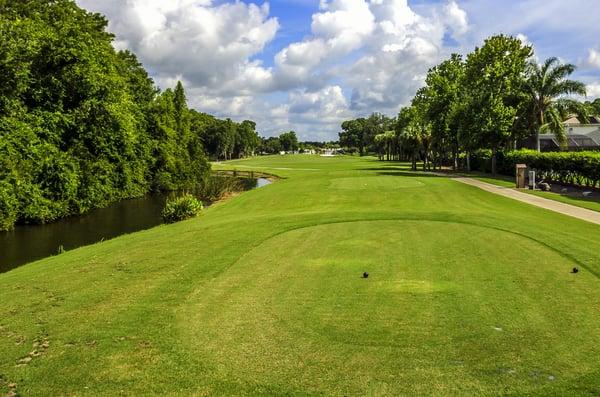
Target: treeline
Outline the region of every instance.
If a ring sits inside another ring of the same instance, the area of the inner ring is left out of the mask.
[[[278,137],[263,138],[261,144],[261,154],[278,154],[283,151],[284,152],[294,152],[300,150],[300,144],[297,137],[296,133],[294,131],[291,131],[280,134]]]
[[[446,165],[470,167],[470,154],[481,149],[491,150],[491,172],[496,173],[498,153],[524,147],[539,149],[538,133],[553,133],[561,144],[566,144],[566,133],[563,123],[569,116],[575,115],[585,123],[589,114],[600,112],[600,101],[582,103],[567,97],[571,94],[586,95],[585,84],[567,78],[576,70],[574,65],[561,63],[557,58],[550,58],[540,65],[534,60],[532,47],[513,37],[498,35],[489,38],[465,58],[456,54],[428,71],[424,87],[419,90],[409,106],[401,110],[397,117],[392,119],[376,114],[368,118],[344,122],[339,136],[342,146],[353,148],[363,154],[367,151],[377,151],[382,159],[411,159],[414,169],[421,160],[425,169],[436,168]],[[464,164],[460,164],[461,157],[465,159]]]
[[[225,159],[252,155],[261,144],[252,121],[237,123],[230,120],[221,120],[188,109],[183,87],[180,82],[177,87],[160,93],[134,54],[112,48],[113,36],[106,31],[107,21],[103,16],[82,10],[72,0],[22,0],[0,2],[0,230],[10,229],[17,223],[46,223],[68,215],[79,214],[121,199],[141,196],[153,190],[191,189],[204,182],[210,170],[209,157]]]
[[[249,120],[245,120],[240,123],[235,122],[230,119],[222,120],[210,115],[192,110],[190,112],[191,124],[191,128],[194,135],[198,136],[209,157],[215,160],[227,160],[254,156],[260,148],[262,143],[262,138],[256,133],[256,123]]]

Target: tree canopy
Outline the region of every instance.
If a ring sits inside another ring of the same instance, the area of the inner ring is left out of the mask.
[[[206,157],[228,158],[252,155],[260,143],[253,121],[238,123],[229,120],[221,120],[189,110],[183,84],[160,93],[134,54],[126,51],[116,51],[112,45],[113,35],[106,31],[107,21],[103,16],[83,10],[71,0],[0,1],[0,229],[10,229],[16,223],[46,223],[67,215],[80,214],[120,199],[141,196],[152,190],[190,189],[203,181],[211,168]]]
[[[553,132],[561,142],[565,140],[564,120],[574,114],[584,123],[589,113],[600,114],[600,101],[582,103],[570,97],[571,94],[585,95],[585,87],[582,83],[568,79],[575,69],[573,65],[560,63],[556,58],[550,58],[539,66],[534,60],[532,47],[523,43],[519,38],[503,35],[496,35],[485,40],[482,46],[476,48],[464,58],[456,54],[429,70],[423,87],[417,91],[409,106],[402,109],[395,120],[389,119],[395,126],[391,128],[380,128],[386,125],[385,117],[379,117],[383,122],[377,123],[375,115],[368,119],[360,118],[343,122],[339,136],[341,145],[349,149],[355,148],[363,155],[370,150],[379,152],[380,158],[393,159],[400,157],[411,160],[415,169],[417,159],[422,159],[424,168],[439,167],[443,164],[450,164],[455,168],[459,166],[460,158],[465,158],[469,168],[470,154],[479,149],[491,150],[492,172],[496,172],[497,152],[518,146],[525,146],[540,133]],[[387,134],[387,130],[394,131],[394,136]]]

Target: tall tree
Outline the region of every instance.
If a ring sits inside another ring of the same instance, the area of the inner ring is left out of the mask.
[[[360,119],[344,121],[341,126],[343,131],[339,133],[339,140],[341,145],[350,149],[357,149],[360,156],[363,156],[365,152],[365,148],[367,144],[365,137],[365,131],[366,119],[362,118],[358,118]]]
[[[575,71],[576,67],[571,64],[563,64],[555,57],[550,57],[542,65],[532,60],[527,67],[527,79],[524,85],[524,90],[527,96],[526,108],[527,112],[524,116],[529,122],[530,128],[536,136],[537,150],[540,151],[540,143],[539,134],[548,132],[553,133],[561,144],[566,144],[566,135],[564,126],[565,114],[571,112],[577,114],[582,122],[587,118],[585,106],[576,101],[560,98],[566,95],[573,94],[586,95],[586,86],[582,83],[567,78]]]
[[[423,99],[426,103],[426,116],[431,125],[432,139],[432,144],[439,157],[445,156],[444,152],[449,148],[451,152],[454,168],[458,167],[458,156],[460,148],[458,130],[456,125],[453,125],[452,113],[456,103],[460,100],[464,70],[464,63],[461,56],[457,54],[453,54],[449,59],[429,70],[426,80],[426,86],[422,93]]]
[[[497,154],[499,150],[507,145],[511,138],[517,110],[521,106],[527,61],[532,56],[532,48],[523,44],[519,39],[498,34],[487,39],[482,47],[469,54],[466,61],[463,85],[469,96],[469,106],[473,109],[478,109],[471,121],[478,128],[480,137],[479,141],[486,147],[492,150],[492,174],[497,172]]]
[[[279,140],[284,151],[288,152],[291,151],[297,151],[299,148],[299,143],[295,132],[294,131],[290,131],[282,134],[279,136]]]
[[[422,129],[418,120],[419,116],[415,107],[412,106],[401,109],[396,122],[396,134],[399,138],[402,149],[407,155],[412,165],[412,170],[416,172],[417,166],[417,161],[419,158],[419,153],[422,148]]]
[[[234,156],[237,158],[241,158],[254,155],[256,150],[260,143],[260,139],[256,131],[256,123],[249,120],[244,120],[243,122],[237,125],[237,131],[234,152]]]

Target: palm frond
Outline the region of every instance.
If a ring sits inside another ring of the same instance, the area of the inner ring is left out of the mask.
[[[559,112],[564,121],[570,116],[574,114],[580,122],[585,124],[589,122],[589,114],[588,109],[584,103],[575,100],[563,98],[556,101],[555,107]]]
[[[565,130],[562,116],[560,111],[557,107],[549,108],[546,114],[546,118],[547,122],[541,126],[540,131],[543,133],[552,133],[555,137],[559,143],[561,147],[565,147],[567,142],[567,138]]]
[[[551,87],[549,94],[553,96],[557,96],[575,94],[583,96],[587,95],[586,85],[578,81],[572,80],[564,80],[557,83]]]

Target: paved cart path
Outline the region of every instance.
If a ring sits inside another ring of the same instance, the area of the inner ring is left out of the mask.
[[[514,189],[495,185],[474,179],[462,177],[453,179],[462,183],[477,187],[484,190],[536,206],[576,218],[600,225],[600,212],[595,211],[567,204],[525,193],[519,191]]]

